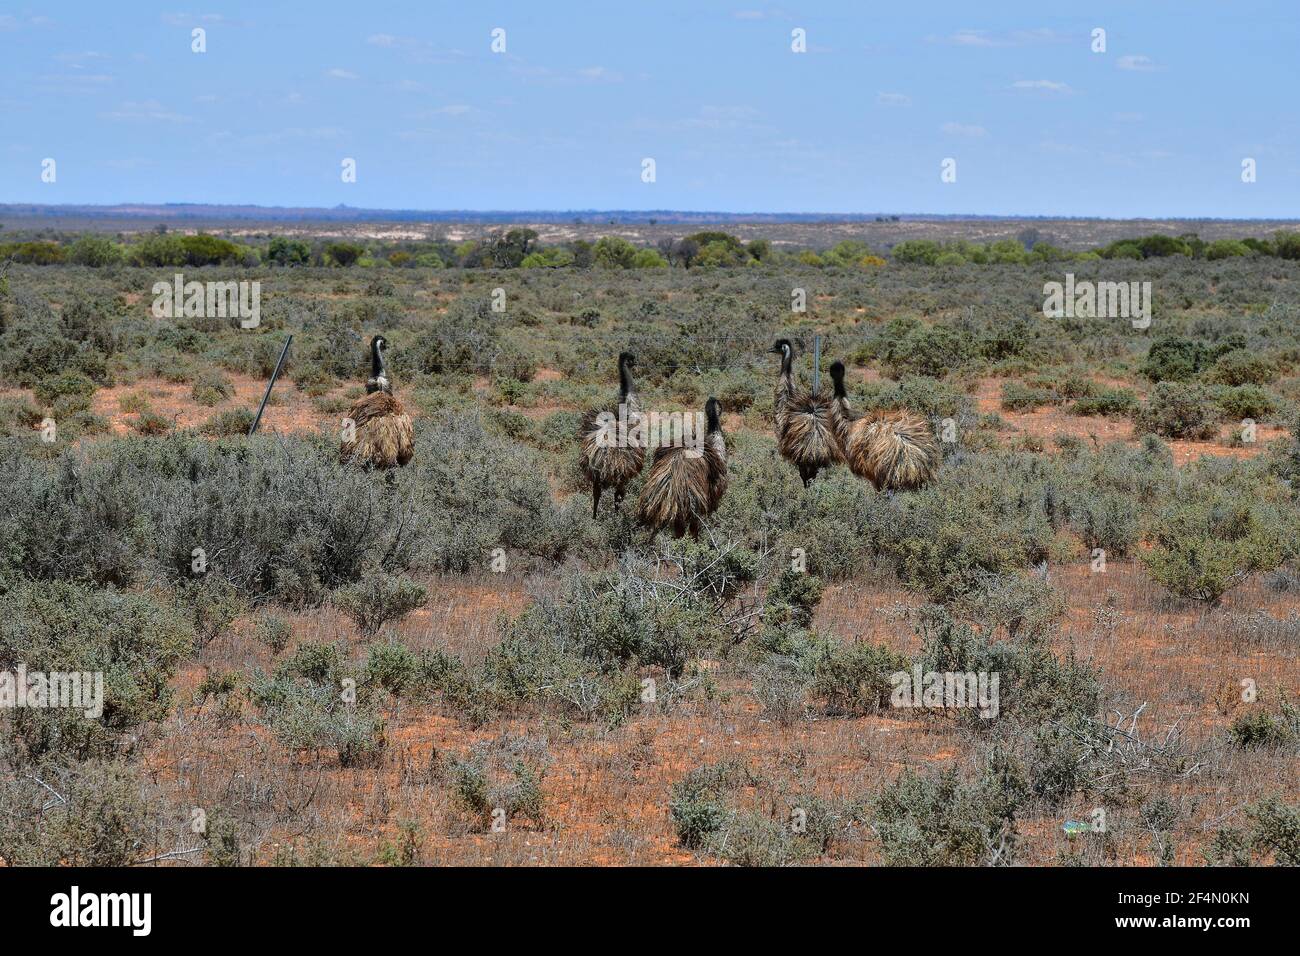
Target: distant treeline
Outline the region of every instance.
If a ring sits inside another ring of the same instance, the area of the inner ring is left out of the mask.
[[[514,227],[483,238],[456,243],[446,240],[392,241],[317,241],[278,236],[261,243],[239,243],[208,234],[179,235],[161,231],[125,242],[98,235],[85,235],[60,241],[46,240],[0,243],[0,260],[41,265],[68,263],[92,267],[123,265],[147,267],[248,266],[319,266],[377,268],[594,268],[625,269],[746,267],[763,263],[848,268],[883,267],[889,258],[897,262],[943,266],[973,264],[1064,262],[1103,259],[1143,259],[1176,256],[1209,260],[1263,256],[1300,261],[1300,232],[1279,231],[1270,239],[1247,238],[1204,241],[1192,233],[1176,237],[1157,234],[1121,240],[1087,251],[1067,251],[1033,236],[989,242],[906,240],[880,252],[857,240],[844,240],[826,250],[781,250],[764,238],[745,242],[723,231],[702,231],[679,239],[665,238],[653,246],[639,246],[617,236],[542,245],[535,230]]]

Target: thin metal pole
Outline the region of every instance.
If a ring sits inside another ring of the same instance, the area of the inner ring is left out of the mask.
[[[268,384],[254,421],[251,426],[248,434],[250,438],[256,431],[259,425],[265,408],[269,400],[274,385],[281,371],[293,337],[291,333],[286,341]]]
[[[813,381],[813,388],[814,392],[819,391],[820,354],[821,338],[820,334],[814,334],[814,358]]]

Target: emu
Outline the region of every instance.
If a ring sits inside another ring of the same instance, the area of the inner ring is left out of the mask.
[[[830,368],[834,388],[832,415],[835,429],[845,461],[854,475],[872,482],[877,490],[907,490],[919,488],[934,478],[941,455],[929,422],[909,412],[857,417],[849,404],[844,384],[844,365],[837,361]]]
[[[346,434],[340,445],[340,459],[346,461],[351,460],[368,468],[386,470],[407,465],[412,460],[414,452],[414,437],[412,421],[400,402],[393,396],[384,356],[387,343],[383,335],[375,335],[371,342],[372,373],[366,384],[367,394],[355,402],[348,413],[350,435]]]
[[[591,410],[584,415],[579,430],[581,469],[592,487],[593,503],[592,517],[597,518],[602,489],[613,488],[616,508],[622,503],[627,484],[641,472],[645,458],[645,445],[639,425],[641,420],[640,406],[634,387],[631,370],[636,365],[635,356],[623,351],[617,358],[620,384],[619,405],[613,413]]]
[[[798,468],[803,483],[806,488],[821,470],[843,460],[832,419],[832,401],[819,391],[808,391],[795,387],[792,370],[793,348],[789,340],[780,338],[768,352],[781,356],[780,376],[775,392],[775,431],[780,455]]]
[[[664,528],[668,528],[676,539],[688,532],[698,541],[703,519],[716,510],[726,490],[728,481],[726,440],[720,425],[720,404],[711,396],[706,403],[706,437],[700,449],[677,446],[658,448],[655,452],[648,477],[638,502],[638,521],[651,530],[651,538]]]

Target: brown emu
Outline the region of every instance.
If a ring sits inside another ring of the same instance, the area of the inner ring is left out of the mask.
[[[727,488],[727,449],[720,423],[720,406],[715,398],[709,398],[706,404],[707,427],[702,446],[696,448],[676,446],[658,448],[654,455],[649,474],[638,503],[638,521],[651,529],[652,536],[667,527],[676,539],[688,532],[698,541],[703,519],[716,510]]]
[[[345,421],[346,432],[340,446],[340,459],[350,460],[370,468],[385,470],[407,465],[411,461],[414,451],[414,437],[412,421],[400,402],[392,395],[392,386],[387,374],[384,352],[387,345],[383,335],[376,335],[371,342],[372,373],[366,384],[367,394],[353,404]]]
[[[927,421],[909,412],[878,414],[860,418],[855,415],[848,402],[844,384],[844,365],[835,361],[830,370],[834,386],[832,416],[844,459],[854,474],[872,482],[876,489],[905,490],[918,488],[932,480],[938,468],[940,453],[932,428]]]
[[[819,391],[808,391],[795,387],[792,370],[793,348],[789,339],[779,339],[769,351],[781,356],[780,376],[775,392],[775,429],[780,455],[797,466],[805,488],[823,469],[843,460],[832,420],[832,400]]]
[[[593,519],[597,517],[602,490],[613,487],[616,507],[622,502],[627,484],[641,472],[645,457],[645,444],[642,433],[640,405],[634,389],[631,370],[635,365],[635,357],[627,352],[621,352],[618,359],[620,385],[619,406],[612,412],[591,410],[584,415],[579,430],[581,469],[593,488]]]

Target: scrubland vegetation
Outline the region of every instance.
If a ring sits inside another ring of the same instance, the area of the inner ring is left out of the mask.
[[[85,237],[8,243],[0,311],[0,669],[103,671],[103,716],[25,708],[0,713],[0,858],[13,864],[564,863],[1235,865],[1300,863],[1300,241],[1284,233],[1267,240],[1132,239],[1079,255],[1044,245],[905,242],[886,252],[848,243],[797,252],[708,232],[642,249],[617,239],[546,247],[514,229],[474,243],[238,243],[212,236]],[[616,395],[615,355],[634,351],[644,406],[689,411],[716,395],[728,434],[729,489],[700,542],[649,540],[626,506],[592,519],[574,439],[582,411]],[[773,338],[810,344],[817,333],[824,365],[845,360],[856,409],[916,411],[946,436],[937,480],[915,493],[882,494],[838,466],[804,487],[772,438]],[[386,336],[397,392],[416,419],[415,460],[388,479],[338,462],[338,424],[368,373],[366,340]],[[260,279],[263,299],[258,329],[221,318],[153,318],[151,286],[180,268],[190,280]],[[1153,320],[1043,317],[1043,286],[1068,268],[1081,279],[1152,282]],[[891,674],[912,670],[1000,674],[999,715],[891,707]],[[290,332],[294,346],[259,435],[246,437],[260,390]]]

